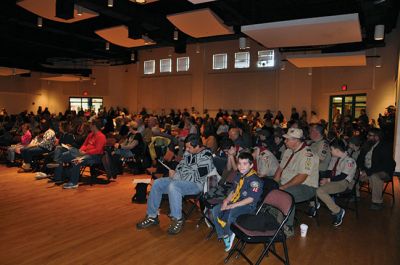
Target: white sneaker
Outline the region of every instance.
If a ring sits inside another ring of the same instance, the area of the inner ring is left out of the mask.
[[[40,180],[43,179],[48,178],[48,175],[46,173],[42,172],[37,172],[35,176],[36,180]]]

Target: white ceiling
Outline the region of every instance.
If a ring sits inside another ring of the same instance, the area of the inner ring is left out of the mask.
[[[0,67],[0,76],[9,76],[22,74],[26,73],[30,73],[32,71],[23,69],[16,68]]]
[[[186,34],[195,38],[199,38],[206,37],[224,35],[233,34],[234,32],[232,27],[226,26],[220,18],[208,8],[174,14],[168,15],[167,18],[174,26]]]
[[[128,37],[128,30],[127,26],[122,25],[109,28],[108,28],[95,31],[95,33],[104,39],[116,45],[122,46],[128,48],[130,48],[142,46],[155,44],[155,42],[154,42],[149,39],[147,41],[143,39],[132,39]]]
[[[360,25],[358,14],[348,14],[343,15],[302,19],[275,22],[242,26],[242,32],[268,48],[287,47],[292,47],[349,43],[362,41]]]
[[[366,57],[365,52],[358,52],[356,53],[341,53],[319,54],[312,54],[294,55],[290,55],[286,56],[286,59],[297,67],[299,68],[314,67],[327,67],[350,66],[366,66]]]
[[[84,8],[82,6],[82,15],[78,15],[77,8],[75,4],[74,18],[66,20],[61,18],[56,17],[56,0],[23,0],[17,3],[17,4],[23,8],[37,15],[47,19],[59,22],[68,23],[72,23],[83,20],[98,16],[98,13]]]

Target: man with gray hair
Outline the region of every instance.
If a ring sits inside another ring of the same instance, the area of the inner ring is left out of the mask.
[[[303,133],[302,129],[294,128],[290,128],[287,133],[283,135],[287,148],[283,155],[282,160],[278,169],[275,174],[274,179],[276,181],[280,184],[280,189],[284,190],[293,195],[296,203],[306,201],[314,197],[316,190],[318,187],[318,173],[319,159],[306,144],[303,139]],[[293,224],[295,211],[292,211],[285,228],[285,234],[289,237],[294,235]]]

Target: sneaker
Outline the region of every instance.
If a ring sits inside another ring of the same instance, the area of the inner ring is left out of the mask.
[[[229,252],[232,244],[231,244],[230,240],[230,236],[227,235],[223,237],[223,241],[225,246],[225,252]]]
[[[310,217],[315,217],[317,213],[317,211],[320,207],[320,203],[318,202],[317,201],[316,206],[311,206],[308,210],[307,216],[308,215]]]
[[[173,235],[179,234],[182,229],[184,224],[184,219],[182,218],[180,219],[172,218],[172,221],[168,229],[168,234]]]
[[[229,238],[229,244],[228,249],[226,246],[225,251],[225,252],[229,252],[231,249],[232,248],[235,237],[235,235],[233,232]]]
[[[382,210],[384,208],[383,203],[372,203],[369,209],[372,210],[377,210],[375,211]]]
[[[343,209],[341,209],[338,214],[333,215],[333,225],[336,227],[340,226],[342,224],[343,218],[345,214],[345,210]]]
[[[285,225],[283,228],[284,233],[286,237],[286,238],[290,238],[294,236],[295,234],[293,226],[291,226]]]
[[[56,168],[60,166],[60,164],[58,163],[52,162],[54,163],[49,163],[45,166],[48,168]]]
[[[154,225],[158,225],[159,224],[159,220],[158,217],[153,218],[146,215],[146,216],[143,220],[136,224],[136,228],[140,230],[143,229],[147,228]]]
[[[48,176],[46,173],[42,172],[37,172],[35,176],[36,181],[37,180],[41,180],[49,177]]]
[[[65,189],[74,189],[78,188],[79,184],[75,184],[70,182],[66,183],[63,185],[64,190]]]

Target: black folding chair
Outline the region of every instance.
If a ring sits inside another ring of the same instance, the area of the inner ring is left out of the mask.
[[[393,207],[395,203],[395,199],[394,182],[394,174],[391,174],[391,177],[387,180],[384,181],[384,187],[382,191],[382,196],[386,195],[385,194],[390,196],[392,200],[392,207]],[[369,185],[369,182],[367,181],[368,182],[360,183],[360,191],[364,192],[371,193],[371,189]],[[391,184],[391,192],[387,191],[389,184]]]
[[[240,225],[236,222],[231,225],[232,232],[235,233],[237,240],[234,246],[230,251],[225,261],[226,264],[235,252],[244,257],[244,258],[250,265],[254,264],[244,253],[245,246],[248,244],[263,244],[263,249],[255,264],[257,265],[261,263],[262,259],[269,253],[271,253],[286,265],[289,265],[289,259],[288,250],[286,242],[286,237],[283,228],[294,208],[294,199],[292,195],[282,190],[276,189],[268,193],[264,200],[262,205],[259,208],[256,215],[273,209],[280,212],[284,218],[277,218],[278,223],[276,229],[261,231],[255,231],[247,229]],[[284,258],[276,252],[275,245],[277,243],[282,243],[284,252]]]

